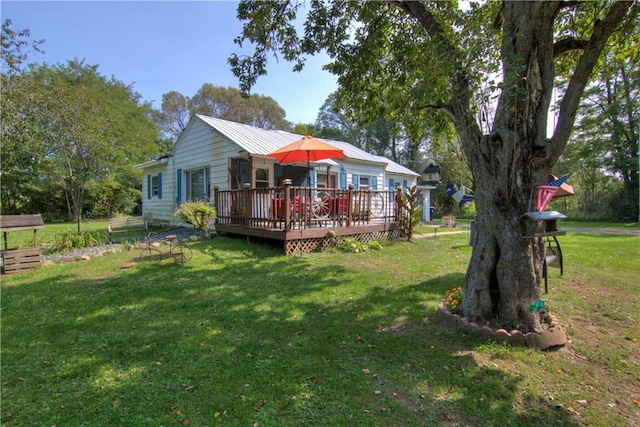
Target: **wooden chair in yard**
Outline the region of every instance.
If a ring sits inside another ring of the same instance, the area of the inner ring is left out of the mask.
[[[132,216],[125,217],[118,217],[110,219],[107,229],[109,236],[109,243],[113,244],[113,234],[118,233],[124,233],[134,231],[143,231],[148,232],[148,225],[146,220],[141,216],[134,217]]]

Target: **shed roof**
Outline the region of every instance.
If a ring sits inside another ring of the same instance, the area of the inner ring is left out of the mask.
[[[408,175],[419,176],[421,175],[406,167],[386,158],[381,156],[375,156],[387,162],[386,171],[392,173],[404,174]]]

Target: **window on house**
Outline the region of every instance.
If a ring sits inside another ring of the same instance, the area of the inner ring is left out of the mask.
[[[368,176],[360,176],[359,179],[359,189],[369,189],[370,187],[370,177]]]
[[[249,165],[248,161],[245,159],[230,159],[229,168],[230,189],[242,189],[244,183],[250,182]]]
[[[317,175],[317,179],[316,186],[319,188],[337,188],[337,175],[335,174],[331,174],[330,177],[330,182],[328,186],[327,183],[327,174],[318,173]]]
[[[151,191],[152,197],[158,197],[159,193],[158,180],[158,175],[155,175],[151,176]]]
[[[269,170],[267,169],[257,168],[255,171],[255,188],[268,188],[269,186]]]
[[[186,184],[186,192],[187,200],[193,201],[196,200],[210,200],[209,183],[209,167],[196,169],[185,172]]]

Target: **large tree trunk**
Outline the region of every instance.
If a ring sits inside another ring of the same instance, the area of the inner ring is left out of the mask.
[[[544,254],[544,245],[541,238],[531,239],[523,238],[520,219],[523,214],[531,210],[531,189],[516,186],[511,197],[505,198],[504,192],[507,187],[504,177],[496,176],[486,170],[476,174],[477,189],[475,202],[478,216],[475,225],[475,242],[465,281],[464,314],[470,320],[483,324],[487,322],[507,328],[519,328],[524,331],[540,330],[538,314],[529,310],[529,304],[540,299],[540,280],[542,276],[542,261]]]
[[[546,182],[548,174],[564,149],[574,122],[579,100],[604,43],[616,26],[628,5],[615,4],[607,18],[595,24],[593,35],[587,44],[560,108],[559,120],[553,136],[547,139],[547,122],[553,87],[554,69],[554,55],[563,54],[554,44],[554,22],[562,4],[557,2],[504,2],[502,11],[504,20],[501,51],[504,81],[490,135],[482,135],[470,111],[470,89],[463,71],[455,77],[453,99],[450,109],[463,149],[469,160],[476,185],[476,240],[465,280],[463,307],[464,316],[480,324],[490,323],[508,328],[518,327],[524,332],[539,331],[541,327],[538,313],[529,310],[529,305],[539,299],[545,247],[542,238],[524,238],[520,219],[526,213],[534,210],[536,188]]]

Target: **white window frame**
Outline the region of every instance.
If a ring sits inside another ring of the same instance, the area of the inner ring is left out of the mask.
[[[254,171],[254,184],[255,188],[266,188],[270,187],[270,176],[269,169],[267,168],[255,168]],[[266,177],[263,177],[259,178],[259,171],[264,171]]]
[[[337,174],[330,174],[330,183],[328,186],[327,181],[327,174],[318,172],[316,175],[316,187],[325,189],[327,188],[337,188],[338,183],[338,179]],[[331,187],[329,187],[329,185],[334,185]]]
[[[362,190],[370,189],[371,187],[371,176],[367,175],[360,175],[359,178],[359,186],[358,188]]]
[[[151,175],[151,193],[152,197],[158,197],[159,193],[159,178],[158,174],[154,174],[156,175]]]
[[[205,199],[210,200],[209,169],[208,165],[202,167],[190,169],[184,172],[185,176],[185,192],[186,200],[190,201],[201,200]],[[203,191],[198,194],[193,194],[192,183],[192,175],[200,172],[204,172],[204,186]]]

